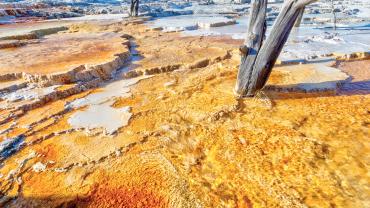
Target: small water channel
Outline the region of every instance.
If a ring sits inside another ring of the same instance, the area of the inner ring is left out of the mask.
[[[129,79],[123,79],[122,76],[123,73],[133,69],[137,66],[137,62],[143,58],[136,49],[137,47],[135,43],[132,40],[130,46],[131,58],[129,64],[113,73],[112,80],[106,83],[102,83],[98,92],[90,94],[86,97],[75,100],[67,105],[66,108],[79,109],[68,120],[69,124],[76,129],[83,129],[88,131],[92,130],[101,129],[102,133],[106,135],[112,135],[120,128],[127,125],[132,115],[130,112],[131,108],[130,106],[126,106],[118,108],[112,106],[117,98],[123,98],[131,96],[130,87],[142,79],[148,78],[146,76]]]

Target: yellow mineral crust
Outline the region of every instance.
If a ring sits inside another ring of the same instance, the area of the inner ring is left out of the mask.
[[[176,71],[159,73],[130,87],[131,96],[115,98],[112,107],[117,108],[130,106],[132,115],[127,126],[122,126],[115,135],[105,135],[96,130],[88,132],[70,127],[68,120],[78,109],[63,112],[67,103],[102,90],[97,88],[51,102],[13,118],[12,122],[17,122],[16,128],[9,129],[8,134],[17,135],[24,125],[29,127],[25,135],[25,145],[4,161],[0,171],[1,192],[5,195],[1,198],[1,203],[10,207],[216,207],[370,207],[369,176],[369,112],[370,100],[368,94],[351,88],[343,92],[339,90],[309,92],[276,90],[268,87],[255,98],[236,99],[233,92],[239,61],[229,57],[222,59],[216,59],[228,53],[239,44],[229,38],[191,37],[182,37],[178,34],[149,31],[142,25],[131,26],[115,23],[104,29],[118,31],[131,36],[143,58],[135,63],[137,71],[174,64],[181,64],[182,68]],[[370,78],[366,70],[362,73],[352,69],[359,64],[369,70],[370,60],[358,62],[339,63],[339,69],[356,79],[350,81],[353,85]],[[274,69],[268,86],[291,84],[303,79],[294,79],[286,74],[287,68],[279,67]],[[190,67],[192,63],[203,59],[216,60],[196,67]],[[315,66],[301,65],[302,70],[310,74]],[[0,129],[8,129],[10,124],[3,124]],[[7,116],[8,110],[1,113]]]

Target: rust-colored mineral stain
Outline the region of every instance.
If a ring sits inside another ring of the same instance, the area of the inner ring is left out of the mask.
[[[77,202],[77,206],[96,208],[99,207],[115,207],[130,208],[134,207],[141,208],[155,208],[168,207],[168,202],[162,197],[157,194],[152,192],[145,187],[109,187],[100,185],[95,187],[92,191],[90,195],[85,198],[81,199]]]

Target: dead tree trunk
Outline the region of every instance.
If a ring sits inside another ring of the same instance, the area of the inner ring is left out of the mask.
[[[253,0],[252,5],[247,36],[244,45],[240,47],[240,50],[242,55],[235,89],[235,93],[241,96],[254,96],[257,91],[263,88],[278,57],[284,45],[287,40],[293,26],[305,6],[316,0],[286,0],[283,5],[269,36],[265,41],[264,38],[266,31],[266,16],[267,0]]]
[[[136,0],[135,9],[135,16],[138,16],[139,14],[139,0]]]
[[[130,16],[133,16],[134,14],[134,10],[135,2],[134,4],[135,0],[131,0],[130,9]]]
[[[333,17],[333,27],[335,31],[336,29],[336,21],[337,23],[336,18],[336,13],[334,4],[334,0],[331,0],[331,4]]]
[[[139,0],[131,0],[130,11],[130,16],[132,16],[137,17],[139,14]]]
[[[296,21],[294,25],[294,27],[300,27],[300,23],[301,24],[304,13],[304,9],[305,9],[304,7],[298,16]]]

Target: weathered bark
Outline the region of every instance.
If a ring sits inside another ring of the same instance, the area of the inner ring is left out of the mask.
[[[245,87],[249,85],[250,78],[252,75],[253,70],[248,70],[253,68],[256,59],[264,38],[266,30],[266,18],[267,0],[255,0],[250,4],[252,4],[252,8],[250,12],[249,27],[248,26],[247,36],[245,40],[244,45],[240,47],[241,57],[241,62],[238,74],[237,82],[235,90],[237,94],[244,94]]]
[[[139,14],[139,0],[136,0],[135,9],[135,16],[138,16]]]
[[[139,15],[139,0],[131,0],[130,11],[130,16],[135,16],[135,17]]]
[[[298,16],[296,21],[294,25],[294,27],[300,27],[300,23],[301,24],[304,13],[305,8],[304,7]]]
[[[254,96],[257,91],[263,88],[280,53],[287,40],[292,28],[298,17],[298,15],[304,11],[304,6],[316,0],[286,0],[283,5],[281,10],[272,28],[271,33],[267,39],[263,41],[266,31],[266,20],[265,22],[266,12],[267,0],[253,0],[248,31],[245,43],[240,50],[242,54],[235,91],[240,96]]]
[[[134,12],[134,8],[135,4],[134,5],[135,0],[131,0],[130,9],[130,16],[133,16]]]

